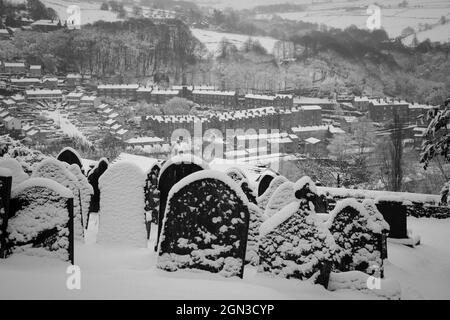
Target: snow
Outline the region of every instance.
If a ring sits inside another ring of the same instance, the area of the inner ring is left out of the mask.
[[[264,212],[269,201],[271,197],[278,187],[283,184],[283,183],[288,181],[288,179],[283,176],[276,176],[270,183],[268,188],[267,189],[262,195],[257,198],[257,202],[262,211]]]
[[[294,214],[296,213],[299,208],[300,203],[297,201],[295,202],[289,203],[289,204],[285,206],[279,211],[274,215],[266,220],[261,224],[259,232],[261,237],[262,237],[271,232],[278,226],[280,225],[288,219]]]
[[[253,265],[258,265],[259,261],[258,247],[259,247],[258,243],[259,239],[259,230],[261,225],[263,221],[263,216],[258,206],[250,202],[248,206],[250,215],[249,227],[249,231],[248,235],[246,253],[246,262],[250,263]]]
[[[218,46],[223,38],[225,38],[231,43],[237,46],[238,50],[250,37],[253,40],[257,40],[266,50],[269,53],[273,52],[274,46],[278,40],[270,37],[254,36],[254,37],[246,35],[221,32],[207,30],[201,29],[191,28],[191,31],[194,37],[195,37],[206,46],[207,50],[212,53],[217,54]]]
[[[69,260],[70,237],[68,225],[69,219],[69,213],[67,209],[67,196],[72,196],[70,191],[53,181],[43,178],[31,178],[22,183],[17,188],[13,189],[12,196],[18,203],[18,209],[14,216],[9,219],[7,231],[8,235],[8,242],[11,246],[11,253],[22,253],[30,255],[59,258],[66,261]],[[51,232],[45,237],[44,232]]]
[[[83,227],[87,227],[87,223],[90,203],[91,199],[91,195],[94,193],[93,188],[89,183],[85,175],[81,171],[80,167],[76,164],[71,164],[68,168],[71,173],[77,178],[79,186],[80,196],[80,203],[81,207]]]
[[[359,271],[350,271],[346,272],[336,273],[331,272],[328,286],[328,290],[334,291],[339,290],[354,290],[361,291],[370,295],[375,295],[373,296],[393,300],[399,300],[401,296],[401,290],[399,282],[392,279],[380,279],[379,288],[369,288],[367,284],[373,285],[375,284],[374,279],[369,279],[369,275]]]
[[[20,194],[24,193],[26,189],[33,187],[39,187],[46,188],[50,189],[60,196],[66,198],[73,198],[73,194],[71,190],[51,179],[45,178],[31,178],[21,183],[12,189],[11,194],[11,198],[16,198]]]
[[[294,184],[294,188],[296,191],[299,190],[303,189],[306,185],[308,185],[310,190],[311,191],[317,194],[318,192],[317,188],[315,184],[310,177],[306,176],[305,176],[301,178]]]
[[[138,166],[144,173],[148,173],[155,165],[159,165],[159,160],[154,158],[151,158],[143,156],[135,155],[121,152],[119,155],[112,163],[129,162],[134,164]]]
[[[416,202],[427,203],[435,205],[439,204],[440,200],[440,195],[423,194],[413,193],[400,192],[378,191],[373,190],[353,189],[338,188],[326,187],[317,187],[318,192],[322,194],[329,195],[333,197],[346,198],[353,198],[362,199],[366,198],[377,199],[375,198],[389,200],[394,198],[392,197],[397,197],[397,200],[401,202],[406,201]]]
[[[79,153],[74,149],[70,147],[64,147],[59,153],[57,157],[55,158],[59,159],[60,155],[67,151],[70,151],[68,152],[73,153],[79,160],[81,164],[82,162],[81,157]]]
[[[53,180],[57,182],[70,189],[74,197],[74,227],[75,237],[79,239],[83,238],[83,221],[80,203],[79,198],[81,186],[80,185],[77,177],[69,171],[67,163],[59,161],[55,159],[51,158],[47,158],[42,161],[36,165],[34,169],[31,177],[36,178],[48,178]]]
[[[171,165],[173,164],[190,163],[196,164],[205,170],[209,169],[209,166],[207,162],[206,162],[202,159],[194,155],[190,154],[180,154],[182,155],[177,155],[172,157],[166,161],[162,167],[160,172],[160,176],[162,176],[163,172]]]
[[[284,207],[288,204],[292,202],[297,200],[295,197],[295,193],[294,184],[290,181],[286,181],[277,188],[271,197],[268,203],[264,214],[266,218],[269,218],[275,214]]]
[[[12,177],[13,174],[11,170],[7,168],[4,168],[0,167],[0,176],[5,177]]]
[[[0,161],[0,167],[3,168],[8,169],[11,171],[12,181],[12,185],[13,187],[24,181],[29,178],[27,174],[23,171],[22,167],[18,161],[12,158],[1,158]]]
[[[145,207],[144,189],[145,185],[146,177],[145,173],[135,164],[127,162],[120,162],[111,165],[99,179],[100,199],[100,217],[98,239],[98,244],[119,245],[138,247],[146,247]]]
[[[237,300],[260,299],[278,300],[285,299],[383,299],[383,297],[349,289],[340,289],[329,291],[319,285],[315,285],[308,281],[276,278],[263,273],[257,273],[255,267],[249,265],[245,267],[244,279],[226,278],[210,273],[197,273],[181,270],[174,273],[164,272],[156,268],[156,255],[152,249],[140,248],[107,247],[93,243],[87,244],[75,243],[76,264],[82,269],[81,290],[67,290],[64,284],[67,279],[67,263],[51,259],[26,256],[17,254],[0,261],[0,299],[181,299],[185,300],[204,299],[233,299]],[[440,220],[436,219],[408,217],[408,225],[423,236],[422,244],[414,248],[396,244],[388,243],[389,258],[385,263],[385,273],[387,278],[400,282],[402,299],[450,299],[450,249],[448,245],[450,241],[450,219]],[[87,234],[87,240],[95,238],[96,230],[91,224]],[[330,285],[334,286],[335,274],[331,273]],[[155,239],[157,233],[152,233],[151,242]]]

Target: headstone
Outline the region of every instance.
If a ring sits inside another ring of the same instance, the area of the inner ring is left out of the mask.
[[[145,207],[146,217],[147,237],[149,240],[151,228],[151,223],[157,224],[158,220],[159,208],[160,200],[160,196],[158,188],[158,178],[160,171],[160,166],[156,163],[151,170],[147,174],[145,189]]]
[[[294,183],[290,181],[286,181],[279,186],[273,193],[269,200],[264,213],[265,217],[269,218],[275,214],[291,202],[296,201],[295,194]]]
[[[6,258],[7,231],[8,221],[10,213],[10,201],[12,181],[12,174],[11,170],[4,168],[0,168],[0,258]]]
[[[99,226],[97,238],[97,242],[101,244],[140,247],[147,247],[147,241],[145,221],[145,205],[144,190],[146,177],[144,172],[136,164],[125,162],[113,163],[99,179],[99,187],[101,195],[100,202]]]
[[[89,183],[87,179],[83,174],[81,170],[76,164],[71,164],[68,168],[71,173],[77,178],[79,184],[80,198],[80,205],[81,211],[82,223],[85,229],[87,229],[88,217],[89,209],[91,198],[93,194],[93,188]]]
[[[295,278],[303,280],[311,278],[316,273],[321,271],[323,265],[328,261],[335,261],[337,247],[332,236],[326,227],[316,219],[311,202],[314,196],[315,185],[309,184],[308,180],[303,179],[301,185],[298,181],[296,184],[300,189],[296,189],[296,195],[297,201],[290,203],[277,213],[263,223],[260,228],[260,237],[259,250],[260,262],[259,271],[270,273],[285,278]]]
[[[73,228],[73,195],[71,191],[53,180],[42,178],[31,178],[22,183],[12,190],[11,199],[11,216],[8,223],[8,251],[10,254],[21,253],[29,255],[56,258],[74,263]]]
[[[259,264],[259,255],[258,251],[259,243],[259,229],[261,225],[264,221],[264,218],[262,213],[258,206],[250,202],[248,206],[250,216],[248,237],[246,253],[246,263],[248,263],[255,266]]]
[[[277,176],[270,182],[269,186],[263,194],[257,198],[257,201],[258,205],[262,211],[263,212],[265,212],[268,203],[271,197],[278,187],[284,183],[288,181],[288,179],[283,176]]]
[[[179,269],[198,269],[220,274],[227,277],[232,276],[243,277],[243,272],[249,227],[249,216],[248,201],[243,193],[233,180],[223,173],[212,170],[204,170],[192,174],[184,178],[171,189],[164,217],[162,232],[158,252],[158,267],[168,271],[175,271]]]
[[[75,164],[79,167],[82,172],[83,172],[83,167],[82,163],[81,158],[77,151],[72,148],[68,147],[66,147],[61,150],[57,157],[57,160],[64,162],[70,165]]]
[[[100,196],[99,183],[99,179],[108,168],[109,164],[108,160],[105,158],[101,158],[103,159],[100,159],[96,166],[90,173],[88,176],[88,181],[91,185],[93,189],[93,194],[91,198],[89,212],[95,212],[95,213],[99,212],[100,206]],[[89,221],[89,216],[88,219]]]
[[[381,214],[370,214],[363,204],[359,203],[356,199],[348,198],[337,203],[335,209],[330,213],[330,217],[326,224],[340,249],[339,255],[340,257],[340,263],[336,266],[339,271],[350,271],[355,270],[370,273],[375,269],[379,269],[382,264],[381,252],[379,249],[379,237],[384,231],[383,225],[379,220]]]
[[[160,204],[158,220],[158,232],[157,245],[159,242],[163,219],[169,192],[174,185],[190,174],[203,170],[210,169],[207,163],[195,156],[190,154],[183,155],[175,156],[165,162],[161,169],[159,178],[158,179],[158,187],[160,194]]]
[[[80,200],[80,192],[81,186],[76,176],[69,171],[68,164],[52,158],[47,158],[37,164],[32,174],[31,178],[47,178],[55,181],[72,191],[74,201],[73,199],[74,213],[74,233],[75,239],[83,239],[84,235],[84,230]]]
[[[383,216],[383,217],[390,226],[389,237],[397,239],[404,239],[408,238],[407,227],[407,213],[406,206],[402,205],[403,200],[394,198],[379,198],[375,199],[375,203],[378,210]]]
[[[246,179],[244,179],[239,182],[242,190],[246,196],[249,201],[254,204],[257,204],[256,195],[255,197],[254,191],[250,186],[248,180]]]
[[[272,172],[269,171],[261,175],[259,179],[258,188],[258,197],[263,195],[276,175]]]

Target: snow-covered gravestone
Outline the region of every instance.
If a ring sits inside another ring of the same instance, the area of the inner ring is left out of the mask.
[[[99,179],[108,168],[109,164],[108,160],[106,158],[102,158],[93,169],[88,176],[88,181],[91,185],[93,189],[93,195],[91,198],[89,213],[91,212],[95,212],[95,213],[99,212],[100,204],[100,196],[99,183]]]
[[[326,224],[340,249],[339,252],[340,261],[337,267],[340,271],[347,271],[356,270],[370,273],[373,268],[382,266],[382,256],[379,247],[379,240],[384,230],[388,227],[382,218],[381,214],[373,211],[370,214],[363,204],[359,203],[356,199],[350,198],[338,202],[334,210],[330,213],[330,217]],[[370,202],[365,205],[371,207]]]
[[[144,192],[145,190],[145,208],[146,216],[147,238],[150,238],[150,233],[151,223],[157,223],[158,219],[159,207],[159,202],[160,196],[158,188],[158,178],[160,171],[160,167],[158,163],[154,163],[156,164],[151,168],[147,174],[147,177]]]
[[[399,239],[404,239],[408,238],[407,223],[407,210],[405,205],[403,205],[404,200],[400,197],[392,196],[383,196],[375,199],[375,204],[378,210],[383,216],[383,217],[390,226],[389,237]]]
[[[21,165],[16,159],[12,158],[1,158],[0,161],[0,166],[1,168],[5,168],[10,170],[12,175],[12,187],[16,186],[24,181],[30,177],[24,172],[22,167]]]
[[[97,242],[101,244],[108,244],[139,247],[147,247],[146,243],[147,241],[145,221],[145,206],[144,189],[146,177],[144,172],[135,164],[123,161],[111,165],[103,175],[99,178],[99,185],[101,196],[100,201],[99,228],[97,238]]]
[[[277,176],[270,182],[269,186],[263,194],[257,198],[257,203],[260,208],[264,213],[265,211],[268,203],[273,194],[279,186],[288,181],[288,179],[283,176]]]
[[[160,192],[160,204],[158,222],[158,238],[157,243],[159,243],[162,225],[162,220],[163,220],[169,192],[174,185],[190,174],[203,170],[209,169],[209,165],[201,159],[191,154],[184,154],[182,155],[174,156],[165,162],[161,169],[158,181],[158,188]]]
[[[10,201],[12,182],[12,177],[13,173],[9,169],[0,167],[0,258],[5,258],[6,252],[6,244],[7,228],[9,216],[10,208]]]
[[[238,182],[239,183],[242,190],[246,196],[250,203],[257,204],[256,195],[255,197],[254,191],[250,186],[248,180],[246,179],[244,179]]]
[[[264,214],[266,218],[269,218],[275,214],[279,211],[284,207],[290,203],[297,200],[295,197],[294,183],[290,181],[286,181],[279,186],[274,192],[270,198],[266,207]]]
[[[47,178],[55,181],[67,188],[72,192],[74,198],[73,202],[74,212],[74,233],[75,239],[83,239],[84,234],[84,230],[81,207],[80,196],[80,189],[82,188],[77,177],[73,173],[69,171],[68,164],[52,158],[47,158],[37,164],[32,174],[32,178]]]
[[[243,269],[245,258],[249,224],[249,216],[248,201],[243,193],[233,180],[223,173],[212,170],[204,170],[192,174],[184,178],[171,189],[164,217],[160,242],[158,250],[158,267],[168,271],[175,271],[179,269],[198,269],[220,274],[224,276],[243,276]]]
[[[11,199],[11,207],[12,215],[9,220],[7,232],[8,236],[8,250],[10,254],[17,253],[23,253],[29,255],[56,258],[73,263],[74,258],[73,241],[73,195],[71,191],[60,184],[52,180],[44,178],[32,178],[23,182],[12,190]]]
[[[83,168],[81,158],[77,151],[72,148],[68,147],[66,147],[61,150],[57,157],[57,160],[64,162],[70,165],[74,164],[78,166],[82,172]]]
[[[82,223],[85,229],[87,229],[88,217],[89,209],[91,198],[93,194],[93,189],[77,164],[71,164],[68,168],[71,173],[77,178],[79,186],[80,196],[81,215],[82,219]]]
[[[269,186],[271,182],[275,177],[276,175],[274,172],[270,171],[266,171],[259,177],[258,190],[258,196],[262,196]]]
[[[259,229],[261,225],[264,221],[263,215],[259,207],[253,203],[250,202],[248,206],[250,216],[247,246],[246,253],[246,263],[250,263],[250,264],[255,266],[259,264],[259,255],[258,251],[259,241]]]
[[[295,187],[295,194],[297,201],[290,203],[281,210],[263,223],[260,228],[260,235],[259,250],[260,264],[258,270],[261,272],[267,272],[285,278],[297,278],[302,280],[307,279],[321,272],[323,266],[336,259],[336,253],[337,247],[333,238],[327,228],[318,222],[311,202],[316,193],[315,185],[307,176],[296,182]]]

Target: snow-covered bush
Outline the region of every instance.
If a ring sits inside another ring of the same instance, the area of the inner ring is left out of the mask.
[[[70,165],[75,164],[79,167],[82,172],[83,169],[81,157],[78,153],[77,151],[70,147],[64,147],[60,152],[57,157],[57,160],[64,162]]]
[[[238,182],[239,183],[242,190],[246,196],[249,201],[254,204],[257,204],[257,202],[254,190],[251,188],[249,183],[247,179],[244,179]]]
[[[250,216],[248,236],[246,252],[246,263],[250,263],[250,264],[255,266],[259,264],[259,255],[258,251],[259,241],[259,229],[261,225],[264,221],[264,218],[262,213],[258,206],[250,202],[248,206]]]
[[[313,207],[310,203],[315,193],[315,188],[314,184],[310,184],[308,179],[304,179],[296,183],[296,195],[297,201],[290,203],[277,213],[263,223],[260,228],[259,254],[260,260],[259,272],[267,272],[285,278],[290,278],[307,279],[319,272],[323,264],[328,261],[336,261],[337,257],[336,255],[337,247],[333,238],[328,229],[322,224],[317,221]]]
[[[144,172],[135,164],[123,161],[111,165],[99,179],[99,187],[101,195],[100,202],[99,228],[97,238],[97,243],[106,244],[126,245],[138,247],[146,247],[147,238],[146,234],[145,217],[145,206],[144,189],[146,177]]]
[[[262,212],[265,212],[266,207],[271,197],[278,187],[284,183],[288,181],[288,179],[283,176],[276,176],[270,183],[268,188],[267,189],[262,195],[257,198],[257,203]]]
[[[7,232],[8,236],[8,247],[10,253],[24,253],[30,255],[59,258],[65,261],[69,261],[73,260],[73,236],[70,232],[72,228],[70,225],[73,221],[70,216],[70,212],[68,206],[68,199],[73,198],[72,192],[60,184],[52,180],[44,178],[32,178],[25,181],[13,189],[11,195],[11,207],[15,214],[9,219]]]
[[[269,218],[275,214],[288,204],[296,200],[295,195],[294,183],[290,181],[286,181],[277,188],[272,195],[269,200],[264,214],[266,218]]]
[[[47,158],[36,165],[32,175],[33,178],[47,178],[55,181],[72,191],[74,198],[74,233],[76,239],[82,239],[84,235],[84,231],[80,198],[80,191],[82,187],[79,182],[77,177],[69,171],[68,164],[52,158]]]
[[[225,276],[242,276],[249,225],[249,217],[248,200],[242,191],[233,180],[224,173],[212,170],[205,170],[189,175],[173,186],[170,192],[168,202],[164,216],[161,237],[158,252],[158,267],[168,271],[175,271],[179,269],[198,269],[221,274]]]
[[[2,157],[4,158],[0,158],[0,167],[9,169],[11,171],[12,177],[12,186],[14,187],[21,183],[30,177],[24,172],[22,167],[18,161],[16,159],[7,157],[9,158]]]
[[[88,181],[93,189],[93,195],[91,198],[89,212],[99,212],[100,206],[100,196],[99,183],[99,179],[108,168],[109,164],[108,160],[106,158],[102,158],[93,169],[89,172],[88,177]]]
[[[81,209],[82,223],[85,229],[87,229],[88,216],[91,197],[93,194],[93,189],[77,164],[72,164],[68,166],[69,171],[77,178],[80,190],[80,203]]]
[[[351,271],[349,270],[367,271],[373,268],[382,266],[380,246],[380,237],[383,231],[389,228],[382,216],[376,209],[373,201],[367,201],[363,204],[359,203],[356,199],[350,198],[338,202],[334,210],[330,213],[330,217],[326,224],[334,238],[336,243],[340,248],[340,263],[334,267],[341,271]]]
[[[4,157],[8,157],[15,158],[19,162],[23,169],[25,173],[30,174],[33,170],[34,165],[35,165],[43,160],[48,157],[39,151],[31,149],[25,146],[20,142],[13,139],[7,135],[2,135],[4,136],[0,136],[0,145],[2,148],[0,151],[0,156]]]

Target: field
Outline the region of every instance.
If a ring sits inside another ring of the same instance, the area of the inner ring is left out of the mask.
[[[398,5],[401,1],[388,0],[382,2],[381,15],[381,27],[386,30],[391,37],[395,37],[400,36],[403,30],[407,27],[413,27],[417,33],[424,29],[425,23],[434,28],[423,34],[424,39],[428,37],[433,41],[437,41],[448,40],[448,23],[446,29],[438,26],[439,19],[443,16],[450,20],[450,2],[445,0],[425,1],[411,0],[408,7],[401,9]],[[344,28],[354,25],[360,28],[366,28],[366,23],[369,15],[366,11],[368,7],[374,1],[360,0],[354,1],[322,3],[308,4],[307,10],[303,12],[275,12],[272,14],[265,14],[257,15],[256,18],[261,19],[269,19],[275,14],[285,19],[322,24],[337,28]],[[295,1],[295,3],[302,3],[302,1]],[[419,32],[418,37],[421,37]]]
[[[249,38],[247,35],[227,33],[198,29],[192,28],[191,31],[193,35],[203,43],[204,43],[208,51],[216,53],[217,51],[218,45],[223,38],[225,38],[232,43],[239,49],[245,41]],[[251,39],[258,40],[263,47],[270,53],[273,51],[274,45],[278,40],[270,37],[251,37]]]

